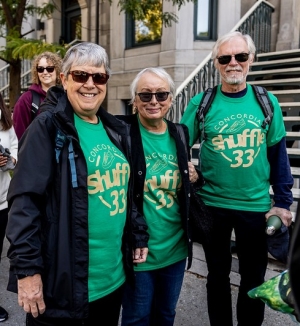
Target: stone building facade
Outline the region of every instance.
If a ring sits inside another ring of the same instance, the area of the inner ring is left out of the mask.
[[[148,66],[163,66],[170,74],[178,87],[210,53],[215,40],[195,40],[194,33],[194,17],[195,5],[191,2],[186,3],[180,10],[169,1],[163,1],[163,10],[175,13],[179,20],[170,27],[163,27],[161,41],[158,43],[135,47],[128,47],[126,40],[126,15],[120,12],[118,1],[113,0],[111,5],[108,1],[92,0],[65,1],[57,0],[55,2],[58,8],[49,19],[43,20],[44,28],[37,31],[35,37],[44,39],[48,42],[55,43],[66,41],[67,43],[73,41],[67,39],[65,34],[73,28],[73,35],[83,41],[89,41],[97,43],[105,47],[109,55],[111,67],[113,74],[109,81],[108,93],[104,105],[108,111],[114,114],[127,114],[131,109],[127,104],[130,97],[129,86],[137,72]],[[280,51],[299,48],[300,30],[300,0],[270,0],[269,3],[275,8],[272,17],[271,51]],[[216,37],[226,33],[233,29],[240,20],[256,2],[255,0],[211,0],[217,3],[216,21]],[[37,6],[46,0],[36,0]],[[68,9],[65,4],[69,4]]]

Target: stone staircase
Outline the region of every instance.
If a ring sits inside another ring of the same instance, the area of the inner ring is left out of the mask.
[[[248,84],[254,84],[263,86],[277,97],[280,104],[287,133],[286,137],[287,149],[290,161],[292,174],[294,178],[294,185],[293,190],[294,202],[291,208],[294,218],[300,197],[300,121],[300,49],[296,50],[273,52],[258,54],[256,62],[252,66],[251,70],[248,75],[247,80]],[[194,164],[198,164],[198,155],[199,143],[192,148],[192,160]],[[272,197],[272,188],[270,192]]]
[[[247,82],[263,86],[277,97],[280,104],[287,133],[286,138],[287,146],[287,150],[290,160],[292,174],[294,178],[294,186],[292,190],[294,199],[294,203],[291,209],[294,217],[300,197],[300,188],[299,184],[300,178],[300,95],[300,49],[295,50],[259,54],[257,56],[257,61],[252,66],[251,72],[248,75]],[[269,193],[272,195],[272,188]]]

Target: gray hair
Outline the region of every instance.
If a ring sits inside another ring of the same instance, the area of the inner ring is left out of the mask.
[[[250,35],[246,34],[242,34],[242,33],[238,31],[233,31],[235,32],[230,32],[220,37],[216,42],[212,50],[212,59],[216,59],[217,55],[218,57],[218,52],[221,45],[229,41],[234,38],[239,37],[243,39],[246,43],[247,44],[249,53],[253,55],[253,59],[254,58],[256,50],[256,48],[253,40]]]
[[[109,67],[109,63],[108,56],[105,49],[99,45],[89,42],[81,42],[71,47],[66,53],[63,59],[62,68],[62,72],[66,77],[72,66],[76,65],[83,66],[88,65],[96,67],[100,67],[103,65],[105,69],[107,75],[111,75],[111,71]]]
[[[166,70],[160,67],[148,67],[139,72],[136,76],[132,82],[130,86],[131,98],[129,104],[133,104],[136,95],[137,85],[143,74],[147,73],[151,73],[156,75],[167,83],[170,88],[170,95],[172,100],[173,100],[175,93],[175,84],[173,80],[170,75],[166,72]]]

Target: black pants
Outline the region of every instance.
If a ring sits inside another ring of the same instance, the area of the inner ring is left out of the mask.
[[[5,233],[8,219],[8,209],[6,208],[7,209],[0,210],[0,262],[1,260],[1,256],[3,248],[3,242],[5,237]]]
[[[210,244],[203,244],[208,269],[207,286],[207,298],[209,318],[211,326],[231,326],[234,324],[232,318],[232,305],[230,277],[232,257],[231,252],[231,238],[232,228],[235,231],[236,249],[239,264],[240,284],[236,308],[237,314],[238,326],[259,326],[263,324],[265,304],[261,300],[249,298],[247,292],[263,283],[267,266],[268,258],[265,229],[265,212],[256,212],[240,211],[211,207],[209,207],[212,213],[214,224]]]
[[[123,285],[120,288],[108,295],[104,297],[90,303],[89,306],[89,315],[88,319],[80,320],[76,319],[57,318],[53,318],[45,317],[41,315],[35,318],[30,314],[26,314],[26,326],[117,326],[119,318],[121,306],[123,291]]]

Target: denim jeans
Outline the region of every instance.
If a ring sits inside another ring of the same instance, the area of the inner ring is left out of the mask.
[[[263,283],[267,266],[267,247],[265,229],[266,224],[265,217],[265,212],[254,212],[225,209],[213,207],[209,207],[212,214],[214,226],[212,234],[212,238],[209,245],[203,244],[208,269],[207,284],[207,300],[209,317],[211,326],[231,326],[234,324],[232,318],[232,309],[230,277],[232,257],[231,252],[231,238],[232,228],[235,232],[236,250],[238,258],[240,279],[240,284],[236,308],[237,314],[238,326],[259,326],[263,324],[265,303],[258,299],[253,299],[248,296],[247,292]]]
[[[184,260],[178,262],[161,269],[136,272],[136,284],[134,290],[128,283],[125,286],[123,301],[122,320],[122,326],[172,326],[174,323],[177,302],[179,297],[183,281],[186,262],[185,258]]]

